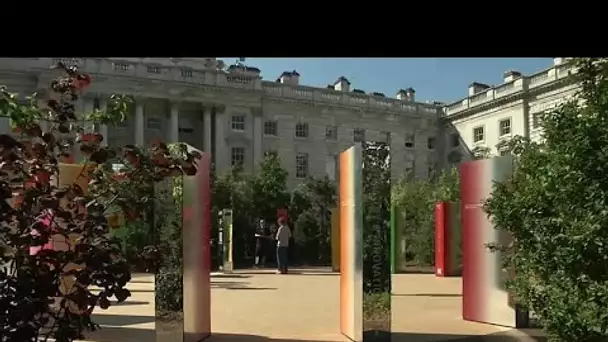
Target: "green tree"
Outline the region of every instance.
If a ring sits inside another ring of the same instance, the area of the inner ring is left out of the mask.
[[[435,227],[434,216],[435,204],[439,201],[447,201],[458,202],[460,195],[457,168],[452,168],[439,173],[434,179],[413,179],[408,174],[402,176],[392,189],[392,204],[405,213],[404,233],[406,242],[406,261],[413,266],[434,266],[434,235]]]
[[[212,189],[212,215],[213,219],[212,228],[212,235],[214,242],[212,250],[212,256],[215,261],[214,266],[219,266],[219,211],[226,209],[232,209],[233,213],[233,255],[235,266],[242,266],[249,254],[251,254],[253,237],[253,221],[252,216],[256,208],[252,206],[250,194],[250,184],[251,176],[244,173],[242,168],[236,167],[229,172],[217,177],[213,176]]]
[[[169,177],[196,173],[196,155],[185,153],[171,154],[165,144],[159,143],[150,149],[140,146],[109,147],[100,145],[104,137],[83,124],[83,120],[111,124],[124,120],[129,107],[129,97],[115,95],[110,98],[108,111],[97,110],[77,118],[75,103],[91,83],[91,76],[59,63],[56,67],[58,76],[51,83],[48,96],[42,105],[36,95],[24,99],[0,86],[0,116],[10,119],[15,136],[0,134],[0,254],[3,267],[0,271],[0,339],[4,342],[45,341],[51,338],[58,342],[69,342],[82,338],[85,330],[93,330],[98,327],[90,318],[95,307],[108,308],[112,297],[121,303],[131,295],[125,287],[131,278],[129,265],[121,254],[120,242],[110,235],[106,215],[111,208],[119,208],[129,220],[141,219],[149,205],[154,184]],[[73,182],[61,182],[64,174],[60,163],[68,160],[75,147],[83,154],[84,161]],[[65,249],[43,248],[52,240],[63,240]],[[124,165],[119,171],[113,170],[112,164]]]
[[[327,265],[331,263],[331,209],[336,207],[337,196],[335,183],[326,176],[322,178],[309,177],[304,183],[299,185],[292,193],[289,209],[290,214],[294,217],[294,238],[296,243],[297,257],[299,262],[314,265]]]
[[[491,150],[489,147],[481,146],[476,146],[471,152],[472,155],[474,159],[486,159],[491,157],[492,153],[491,154]]]
[[[252,208],[256,208],[254,218],[266,220],[268,222],[276,221],[277,209],[286,208],[289,203],[289,194],[286,189],[286,184],[288,173],[282,166],[280,159],[276,156],[271,154],[266,156],[259,166],[259,170],[251,176],[248,182],[248,195],[252,204]]]
[[[153,209],[154,221],[154,246],[147,246],[148,249],[154,247],[153,251],[155,264],[155,301],[157,317],[161,319],[165,318],[172,319],[182,314],[183,304],[183,219],[183,177],[176,177],[171,181],[157,185]]]
[[[578,70],[576,77],[582,87],[577,97],[544,116],[541,121],[544,129],[542,145],[522,138],[515,139],[510,145],[511,152],[517,160],[512,176],[506,181],[496,184],[491,197],[484,206],[497,228],[509,232],[514,239],[509,246],[489,246],[505,251],[505,266],[514,276],[506,285],[522,306],[534,312],[548,333],[551,341],[576,342],[604,341],[608,339],[608,241],[608,212],[606,205],[608,192],[608,63],[606,58],[584,58],[574,62]]]

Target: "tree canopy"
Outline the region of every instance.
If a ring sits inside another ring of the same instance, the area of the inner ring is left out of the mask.
[[[484,206],[498,229],[506,230],[514,237],[510,246],[495,246],[506,251],[505,267],[513,271],[514,278],[506,285],[524,307],[534,312],[548,333],[551,341],[575,342],[606,341],[608,337],[608,219],[608,131],[608,60],[604,58],[586,58],[573,61],[579,71],[575,76],[582,86],[576,97],[542,117],[543,136],[540,144],[519,137],[510,143],[511,153],[517,158],[513,174],[508,180],[495,185],[492,196]]]

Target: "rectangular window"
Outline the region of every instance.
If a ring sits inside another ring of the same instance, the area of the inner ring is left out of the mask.
[[[231,129],[234,131],[244,131],[245,129],[245,116],[243,115],[233,115],[231,118]]]
[[[156,66],[148,66],[147,68],[147,72],[149,73],[160,74],[162,69],[160,67]]]
[[[451,141],[451,146],[454,147],[458,147],[460,144],[460,138],[459,134],[455,133],[450,135],[452,136],[450,137]]]
[[[539,128],[540,126],[542,113],[541,112],[537,112],[532,115],[532,128]]]
[[[131,66],[130,64],[124,63],[113,63],[113,69],[117,71],[121,71],[125,72],[130,70]]]
[[[380,134],[384,141],[385,142],[389,144],[391,143],[391,132],[386,131],[382,131]]]
[[[181,72],[182,77],[187,78],[192,78],[193,76],[193,71],[189,69],[182,69]]]
[[[338,136],[338,130],[337,126],[327,126],[325,136],[326,140],[332,141],[336,141]]]
[[[427,148],[432,150],[435,149],[435,144],[436,140],[435,137],[431,137],[427,138]]]
[[[277,128],[278,124],[277,121],[265,121],[264,124],[264,135],[269,136],[277,136]]]
[[[244,163],[245,152],[245,148],[241,147],[233,147],[231,150],[231,163],[232,167],[242,167]]]
[[[298,138],[307,138],[309,135],[309,127],[307,123],[299,123],[297,124],[296,125],[295,132],[295,136]]]
[[[473,128],[473,141],[474,143],[484,141],[484,127],[482,126],[478,127]]]
[[[405,167],[405,173],[409,179],[413,179],[415,176],[415,161],[413,157],[414,156],[406,156]]]
[[[326,158],[326,173],[329,179],[334,180],[336,179],[336,174],[337,170],[336,168],[337,160],[337,156],[335,155],[327,155]]]
[[[509,135],[511,134],[511,119],[504,119],[506,120],[501,120],[499,123],[499,130],[500,136]]]
[[[152,130],[161,130],[163,125],[162,122],[163,121],[159,118],[153,117],[148,117],[146,121],[146,128]]]
[[[193,125],[191,123],[187,118],[181,117],[179,119],[179,125],[178,129],[179,133],[185,133],[189,134],[193,133],[194,129]]]
[[[413,133],[409,134],[406,134],[404,138],[406,148],[414,148],[415,146],[415,134]]]
[[[435,172],[436,168],[434,164],[428,164],[427,167],[427,177],[429,178],[433,178],[435,176]]]
[[[359,128],[355,128],[353,132],[353,137],[355,142],[361,142],[365,141],[365,129]]]
[[[296,155],[296,178],[300,179],[305,178],[308,176],[308,154],[302,153]]]

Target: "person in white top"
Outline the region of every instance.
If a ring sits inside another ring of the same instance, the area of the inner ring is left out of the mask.
[[[277,257],[278,273],[283,274],[287,274],[288,270],[288,255],[289,241],[292,236],[291,231],[289,227],[286,223],[284,218],[278,218],[278,223],[279,227],[276,235],[277,247]]]

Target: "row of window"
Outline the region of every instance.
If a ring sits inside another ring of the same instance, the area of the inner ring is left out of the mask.
[[[161,74],[162,72],[162,67],[158,66],[148,66],[147,68],[147,72],[150,73],[157,74]],[[193,71],[190,69],[182,69],[181,72],[182,77],[189,78],[193,77]]]
[[[511,128],[511,119],[499,120],[499,134],[502,138],[502,136],[510,135],[512,131]],[[473,142],[475,143],[485,141],[485,127],[483,124],[482,126],[474,127],[473,130]]]
[[[302,179],[308,177],[308,154],[304,153],[297,153],[296,156],[296,178]],[[245,159],[245,147],[231,147],[231,163],[232,167],[242,167],[244,163]],[[266,151],[264,156],[274,155],[276,158],[277,152],[275,151]]]
[[[163,129],[164,124],[162,119],[154,117],[150,117],[146,119],[146,129],[159,131]],[[194,132],[194,128],[189,122],[180,120],[180,123],[178,129],[180,133],[185,133],[190,134]]]
[[[264,135],[269,136],[278,136],[278,121],[266,121],[264,124]],[[152,130],[162,130],[164,125],[162,119],[154,117],[150,117],[146,119],[146,128]],[[309,125],[306,123],[297,123],[295,129],[295,136],[298,138],[309,138]],[[237,131],[244,131],[245,127],[245,120],[244,116],[233,116],[231,123],[232,130]],[[326,140],[336,141],[338,137],[338,130],[337,126],[327,126],[325,136]],[[356,127],[353,131],[353,141],[358,142],[365,141],[365,129]],[[415,134],[406,134],[404,141],[405,148],[413,148],[416,146],[415,139]],[[190,124],[180,125],[179,129],[180,133],[193,133],[193,128]],[[427,138],[427,149],[434,149],[436,144],[435,136]],[[386,142],[390,142],[391,132],[382,132]],[[459,142],[458,135],[455,135],[456,142],[454,146],[458,146]]]
[[[307,153],[298,153],[295,158],[296,174],[296,178],[301,179],[306,178],[309,173],[309,159]],[[232,167],[242,167],[245,160],[245,147],[231,147],[231,163]],[[413,176],[415,172],[415,161],[412,159],[407,159],[405,167],[405,173],[410,174]],[[427,167],[427,173],[428,177],[434,176],[436,171],[436,165],[433,163],[429,163]],[[278,156],[277,151],[266,151],[264,156]]]
[[[233,131],[245,131],[245,116],[239,115],[234,115],[231,120],[231,127]],[[278,121],[264,121],[264,135],[269,136],[278,136]],[[309,125],[306,123],[297,123],[295,127],[295,137],[300,138],[309,138]],[[325,138],[326,140],[335,141],[338,139],[338,127],[334,125],[326,127]],[[356,142],[360,142],[365,141],[365,129],[361,128],[355,128],[353,131],[353,140]],[[410,148],[415,148],[415,134],[407,134],[405,137],[405,147]],[[436,138],[430,136],[427,140],[427,147],[434,150]],[[391,134],[390,132],[382,132],[386,142],[390,142]]]

